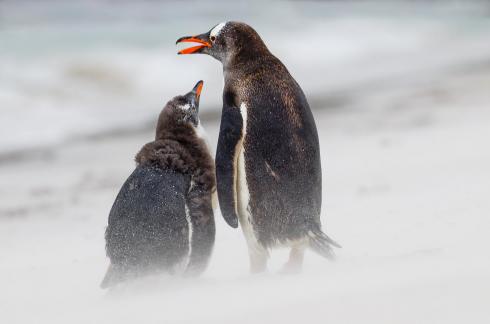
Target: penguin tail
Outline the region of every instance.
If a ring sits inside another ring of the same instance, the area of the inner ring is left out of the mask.
[[[117,267],[112,264],[110,264],[104,277],[100,285],[101,289],[107,289],[112,287],[124,280],[123,275],[121,272]]]
[[[311,249],[320,255],[330,260],[332,260],[336,257],[332,247],[341,248],[339,244],[329,237],[317,227],[308,232],[309,241],[309,245]]]

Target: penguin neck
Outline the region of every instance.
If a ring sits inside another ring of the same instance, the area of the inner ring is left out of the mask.
[[[248,68],[252,65],[257,64],[266,59],[273,56],[263,42],[256,42],[255,44],[244,47],[238,48],[234,52],[230,53],[226,56],[222,62],[224,72],[234,69]]]
[[[157,129],[155,135],[155,140],[163,140],[167,139],[174,140],[180,142],[187,141],[191,137],[195,136],[195,132],[192,126],[185,124],[179,124],[174,122],[170,122],[166,121],[167,122],[162,122],[158,124]]]

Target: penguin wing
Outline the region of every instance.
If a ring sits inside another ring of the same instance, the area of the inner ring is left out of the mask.
[[[216,154],[216,174],[218,198],[221,212],[225,220],[232,228],[238,228],[237,205],[237,194],[236,187],[238,146],[242,137],[243,120],[239,108],[224,104],[222,112],[219,136]]]

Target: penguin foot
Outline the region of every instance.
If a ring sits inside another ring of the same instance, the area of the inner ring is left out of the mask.
[[[250,253],[250,273],[253,274],[259,274],[264,272],[267,271],[267,266],[268,254],[266,253],[252,253],[254,252]]]
[[[280,272],[282,274],[297,274],[301,273],[303,264],[305,248],[305,244],[299,244],[297,245],[292,247],[290,252],[289,259],[283,267]]]
[[[250,273],[253,274],[259,274],[263,273],[267,271],[267,263],[265,259],[265,261],[259,260],[254,260],[256,261],[252,261],[250,265]]]
[[[286,275],[293,275],[300,274],[302,271],[302,267],[300,266],[292,266],[288,261],[278,272],[279,274]]]

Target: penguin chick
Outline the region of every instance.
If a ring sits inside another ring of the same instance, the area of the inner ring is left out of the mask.
[[[199,81],[192,91],[183,96],[177,96],[167,103],[160,114],[157,125],[155,140],[143,146],[136,156],[136,168],[123,185],[111,209],[105,234],[107,255],[110,259],[109,268],[101,284],[101,288],[107,288],[126,280],[148,274],[163,272],[174,273],[183,268],[186,275],[196,275],[205,270],[213,248],[215,237],[215,224],[212,205],[212,195],[215,190],[214,163],[204,139],[200,137],[199,100],[203,82]]]
[[[322,174],[319,141],[315,122],[306,98],[302,90],[283,64],[269,50],[256,31],[248,25],[240,22],[223,22],[212,28],[209,32],[195,36],[181,37],[176,43],[193,42],[199,45],[181,50],[178,54],[191,54],[200,53],[209,55],[222,63],[224,74],[223,106],[216,158],[217,189],[221,212],[227,223],[233,227],[241,226],[248,244],[252,272],[265,271],[269,249],[278,246],[291,246],[290,258],[284,270],[296,272],[301,269],[305,247],[309,247],[328,259],[333,257],[333,246],[340,246],[322,232],[320,217],[322,196]]]

